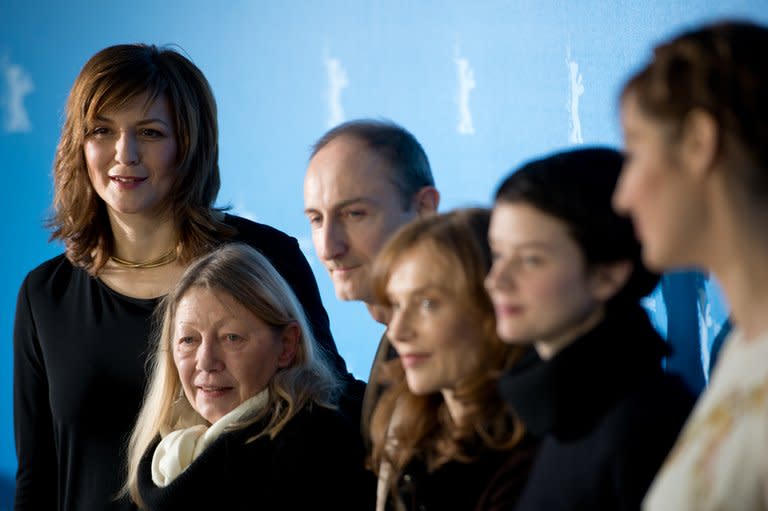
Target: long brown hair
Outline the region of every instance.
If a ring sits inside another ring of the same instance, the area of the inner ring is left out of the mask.
[[[189,59],[172,49],[140,44],[110,46],[100,51],[88,60],[75,80],[67,101],[65,119],[54,162],[54,192],[53,211],[47,225],[52,229],[51,239],[63,240],[69,261],[95,275],[113,252],[113,238],[105,204],[96,193],[90,181],[84,156],[83,145],[89,126],[98,115],[109,109],[120,108],[136,97],[147,94],[149,103],[164,95],[171,106],[178,146],[176,178],[164,207],[173,216],[179,237],[177,251],[182,264],[210,250],[218,240],[233,235],[232,229],[221,222],[213,206],[220,187],[218,160],[218,134],[216,105],[212,91],[204,75]]]
[[[497,378],[520,358],[523,348],[503,344],[497,336],[493,306],[482,284],[492,262],[487,237],[490,212],[484,209],[467,209],[416,220],[399,230],[386,245],[375,261],[373,272],[374,294],[380,303],[388,305],[386,289],[392,270],[417,247],[425,248],[435,255],[433,263],[445,273],[445,281],[465,309],[468,317],[474,318],[485,342],[476,347],[484,362],[481,370],[456,385],[455,397],[464,404],[467,412],[461,423],[453,422],[441,393],[419,396],[410,392],[405,381],[403,368],[399,359],[391,360],[382,371],[383,382],[387,387],[374,412],[371,427],[372,446],[371,466],[377,472],[384,463],[391,467],[393,476],[390,480],[394,485],[405,466],[415,458],[423,459],[430,471],[452,460],[469,461],[489,450],[508,450],[517,445],[524,435],[523,426],[505,407],[496,390]],[[391,423],[393,413],[397,415],[396,423]]]

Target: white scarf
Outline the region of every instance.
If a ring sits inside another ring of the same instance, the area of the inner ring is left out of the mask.
[[[227,427],[236,422],[244,416],[258,411],[266,405],[268,398],[268,390],[265,389],[242,403],[210,426],[198,425],[188,428],[174,431],[166,435],[159,443],[154,453],[151,466],[153,482],[159,487],[164,487],[168,485],[186,469],[205,449],[209,445],[221,435]]]

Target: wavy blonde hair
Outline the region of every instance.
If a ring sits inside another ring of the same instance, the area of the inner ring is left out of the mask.
[[[416,220],[400,229],[388,242],[375,260],[373,272],[373,287],[377,301],[389,306],[386,288],[393,269],[417,249],[425,249],[434,255],[433,263],[445,276],[444,281],[482,334],[484,341],[477,349],[483,361],[478,371],[456,385],[455,397],[464,404],[467,413],[461,423],[454,423],[441,394],[415,395],[408,389],[400,359],[389,361],[380,373],[386,388],[374,411],[371,423],[372,450],[370,467],[378,473],[385,465],[392,468],[386,476],[390,484],[389,492],[397,498],[396,484],[402,471],[411,460],[419,456],[431,471],[452,460],[471,461],[487,450],[509,450],[519,444],[525,434],[522,424],[505,406],[497,392],[497,378],[520,358],[525,348],[504,344],[497,336],[493,305],[482,284],[492,262],[487,239],[490,211],[485,209],[466,209]],[[391,424],[392,415],[397,415],[396,424]]]
[[[267,435],[272,439],[305,406],[315,405],[333,407],[340,389],[340,383],[325,354],[315,340],[300,304],[288,285],[264,256],[254,249],[242,243],[230,243],[192,263],[172,292],[166,296],[157,311],[158,326],[154,349],[148,361],[150,377],[143,404],[129,442],[128,451],[128,477],[121,494],[127,494],[142,507],[142,503],[138,490],[138,468],[144,454],[158,435],[162,437],[175,430],[209,423],[194,410],[184,394],[172,352],[172,339],[176,310],[181,299],[193,288],[205,288],[227,293],[264,322],[278,330],[297,323],[301,333],[295,357],[291,365],[278,371],[268,384],[269,396],[267,405],[257,413],[234,425],[232,429],[242,428],[262,419],[267,421],[263,430],[248,441]]]

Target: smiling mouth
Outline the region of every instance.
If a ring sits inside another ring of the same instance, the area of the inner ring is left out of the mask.
[[[232,389],[232,387],[216,386],[199,386],[196,388],[206,394],[214,395],[223,393]]]
[[[130,184],[142,182],[148,178],[144,177],[118,176],[110,176],[110,179],[119,183]]]

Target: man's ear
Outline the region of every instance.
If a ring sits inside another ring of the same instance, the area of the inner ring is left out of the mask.
[[[284,368],[292,365],[298,349],[300,334],[301,336],[301,330],[298,324],[294,322],[286,326],[283,330],[281,338],[282,347],[282,351],[278,359],[278,368]]]
[[[633,264],[628,260],[611,263],[605,263],[598,265],[591,269],[589,277],[592,294],[594,299],[603,303],[608,301],[620,292],[629,280],[633,270]]]
[[[439,203],[440,195],[437,189],[432,186],[424,186],[416,193],[413,199],[413,204],[418,215],[421,216],[427,216],[436,213]]]
[[[714,165],[719,155],[720,145],[720,132],[718,123],[710,113],[698,108],[689,112],[684,120],[680,148],[680,155],[683,160],[684,168],[689,169],[694,176],[701,177],[706,175]]]

